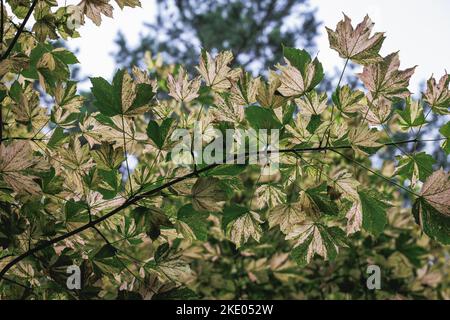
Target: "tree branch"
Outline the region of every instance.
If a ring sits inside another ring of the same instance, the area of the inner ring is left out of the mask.
[[[44,242],[18,256],[6,264],[0,272],[0,283],[4,278],[5,274],[15,265],[31,255],[52,245],[82,232],[95,226],[134,204],[143,199],[154,195],[174,185],[187,179],[192,178],[199,174],[206,172],[220,165],[219,163],[214,163],[197,170],[168,182],[147,192],[137,195],[132,196],[126,200],[123,204],[104,215],[80,227],[62,235]],[[282,149],[272,151],[268,150],[267,153],[286,153],[309,152],[319,152],[329,150],[346,157],[336,150],[341,149],[351,149],[352,145],[347,145],[343,146],[329,147],[303,148]],[[398,144],[404,144],[425,141],[425,140],[419,141],[416,139],[385,143],[383,146],[388,146]],[[247,157],[255,153],[246,152],[243,156]],[[241,155],[234,155],[229,160],[235,159]],[[442,138],[440,139],[430,139],[427,141],[434,141],[443,140]],[[388,181],[400,187],[401,186],[388,179]]]
[[[39,0],[34,0],[29,9],[23,21],[10,44],[4,54],[1,56],[0,61],[6,60],[5,59],[9,56],[11,52],[18,40],[20,36],[23,32],[26,24],[31,16]]]

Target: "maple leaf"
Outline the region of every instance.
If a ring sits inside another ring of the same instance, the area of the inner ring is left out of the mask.
[[[216,121],[222,121],[231,122],[236,124],[241,123],[244,119],[245,113],[244,115],[245,110],[243,106],[237,104],[227,95],[223,95],[217,94],[219,95],[215,95],[215,105],[214,103],[215,108],[211,108],[211,112],[213,117]]]
[[[122,9],[126,6],[133,8],[137,7],[136,6],[140,7],[141,5],[140,0],[115,0],[115,1],[119,6]]]
[[[300,111],[305,115],[318,115],[322,113],[327,107],[327,96],[325,92],[320,94],[313,90],[306,94],[301,98],[295,100],[296,104],[300,107]]]
[[[358,110],[362,116],[366,119],[369,124],[373,126],[381,125],[388,121],[391,115],[392,103],[391,101],[383,97],[381,97],[373,101],[368,101],[368,104],[361,105],[361,109]]]
[[[287,99],[281,95],[277,91],[281,84],[281,82],[277,74],[273,70],[269,70],[268,84],[263,81],[260,81],[256,97],[257,102],[263,107],[271,109],[276,109],[282,106]]]
[[[233,55],[231,51],[227,51],[221,52],[214,58],[207,52],[202,50],[202,52],[199,66],[196,68],[205,81],[206,85],[212,88],[212,90],[219,92],[223,92],[231,87],[231,80],[235,79],[239,76],[240,70],[238,69],[232,70],[229,65],[233,59]]]
[[[437,85],[436,80],[432,77],[427,81],[427,89],[425,93],[423,93],[423,97],[425,101],[430,105],[434,112],[441,114],[449,114],[450,98],[450,92],[449,87],[450,79],[447,73],[441,77]]]
[[[170,73],[168,76],[167,83],[169,90],[169,95],[173,97],[180,102],[189,102],[198,97],[198,91],[200,87],[200,80],[198,77],[194,79],[189,81],[189,77],[183,67],[178,68],[178,74],[176,80],[174,78]]]
[[[388,99],[399,98],[405,98],[411,95],[408,89],[409,81],[417,66],[403,70],[399,70],[400,62],[398,52],[385,56],[382,61],[376,64],[365,66],[362,73],[356,75],[363,81],[364,85],[370,92],[370,100],[374,100],[380,96],[382,96]]]
[[[0,173],[6,183],[16,192],[22,194],[37,195],[42,192],[39,184],[34,181],[37,177],[31,174],[33,172],[38,172],[43,171],[49,166],[38,158],[33,158],[32,150],[28,141],[15,141],[7,146],[4,144],[0,144]]]
[[[359,182],[352,177],[352,174],[345,169],[342,169],[333,174],[331,178],[332,182],[332,186],[339,192],[343,194],[343,196],[349,199],[358,199],[357,187],[359,186]]]
[[[260,224],[263,223],[258,213],[252,211],[248,211],[240,216],[228,225],[227,232],[230,236],[230,240],[235,243],[238,248],[244,243],[248,241],[250,237],[258,242],[260,239],[262,233],[262,229]]]
[[[281,83],[278,90],[283,96],[287,97],[300,96],[313,89],[321,80],[323,76],[323,72],[322,65],[318,62],[317,58],[312,61],[307,51],[290,48],[284,48],[285,59],[286,65],[277,64],[276,68],[281,71],[280,79]]]
[[[308,122],[307,118],[300,114],[296,118],[294,127],[288,124],[286,127],[287,131],[293,136],[289,138],[289,140],[292,144],[296,145],[309,140],[311,136],[311,134],[307,129]]]
[[[426,120],[424,115],[423,108],[418,101],[413,101],[410,99],[406,99],[406,105],[405,110],[396,110],[400,117],[399,121],[400,127],[402,130],[406,131],[414,127],[422,126],[426,124]]]
[[[113,79],[112,84],[100,77],[90,78],[92,85],[92,93],[96,99],[94,103],[100,112],[105,115],[111,117],[117,115],[122,115],[130,117],[145,113],[148,109],[148,105],[154,96],[155,95],[151,85],[147,83],[137,83],[126,70],[118,70]]]
[[[29,62],[29,58],[25,56],[17,55],[12,56],[12,57],[5,59],[0,62],[0,79],[3,78],[3,77],[6,73],[11,72],[17,73],[28,66]]]
[[[125,160],[124,155],[123,148],[119,147],[114,149],[112,144],[106,142],[102,142],[101,146],[97,149],[93,150],[92,155],[93,158],[96,163],[98,168],[106,170],[113,170],[119,168],[122,162]]]
[[[291,65],[289,61],[286,61],[287,66],[277,65],[277,67],[281,72],[280,81],[281,79],[281,84],[278,90],[282,95],[286,97],[297,96],[303,95],[307,90],[312,80],[314,73],[314,66],[310,63],[306,72],[306,78],[304,78],[300,71]]]
[[[422,187],[421,194],[422,197],[438,211],[443,214],[450,217],[450,174],[441,169],[433,173],[425,182]]]
[[[345,115],[349,114],[354,113],[360,110],[364,104],[365,100],[363,91],[357,90],[352,90],[348,84],[342,87],[338,87],[332,96],[332,99],[337,108]]]
[[[291,254],[299,265],[305,265],[311,261],[315,254],[322,256],[326,260],[333,260],[336,256],[339,250],[339,245],[345,246],[343,239],[345,235],[342,230],[336,227],[331,228],[327,228],[322,225],[309,221],[304,222],[304,223],[297,225],[292,229],[291,233],[286,236],[286,240],[295,240],[294,248]]]
[[[231,83],[231,89],[230,100],[234,103],[238,105],[243,106],[252,104],[256,102],[256,97],[260,83],[260,77],[254,78],[247,72],[242,68],[238,80]]]
[[[445,172],[442,169],[435,172],[430,176],[428,178],[423,185],[420,195],[414,203],[412,211],[416,221],[428,236],[444,244],[450,244],[450,239],[448,235],[450,234],[450,174]]]
[[[257,207],[260,209],[267,205],[269,207],[274,207],[282,203],[285,195],[281,188],[272,184],[263,184],[256,189],[255,194]]]
[[[434,158],[424,152],[420,152],[420,153],[409,155],[398,156],[398,165],[394,173],[394,174],[403,176],[411,181],[411,187],[414,187],[419,180],[424,181],[432,172],[432,167],[435,162]]]
[[[363,218],[362,213],[361,201],[355,201],[352,206],[346,214],[347,222],[346,229],[347,235],[348,235],[352,234],[361,230],[362,222]]]
[[[443,125],[442,125],[439,131],[446,139],[443,142],[441,146],[441,148],[445,151],[447,155],[450,154],[450,121]]]
[[[289,234],[294,226],[304,221],[306,217],[305,213],[302,209],[301,204],[297,202],[298,203],[293,203],[281,204],[274,207],[270,209],[268,217],[269,225],[271,228],[275,226],[279,226],[281,231],[285,234]]]
[[[220,185],[220,180],[216,178],[204,177],[199,177],[192,188],[192,192],[191,193],[193,201],[193,208],[198,211],[220,212],[222,209],[226,199],[226,193]]]
[[[82,0],[78,5],[83,13],[90,19],[98,26],[100,25],[102,20],[101,15],[102,14],[108,17],[113,18],[113,7],[109,4],[109,0]],[[81,23],[84,24],[84,19],[82,19]]]
[[[363,150],[359,147],[373,148],[377,148],[383,145],[377,142],[380,136],[380,132],[375,130],[371,130],[367,125],[362,125],[351,129],[348,136],[354,150],[361,152],[366,155],[368,153]]]
[[[75,112],[79,111],[79,108],[83,105],[84,99],[82,96],[76,94],[77,92],[77,87],[76,82],[70,81],[66,83],[57,83],[55,91],[55,101],[56,105],[60,107],[65,109],[70,112]]]
[[[361,23],[359,23],[354,29],[351,23],[351,19],[344,14],[344,20],[337,23],[336,32],[326,27],[331,48],[336,50],[342,58],[349,59],[358,64],[367,65],[379,62],[383,59],[379,54],[379,51],[385,38],[384,33],[378,32],[371,37],[370,37],[374,24],[368,16],[367,14]]]

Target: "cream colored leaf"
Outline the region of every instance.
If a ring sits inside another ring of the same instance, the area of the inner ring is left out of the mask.
[[[115,1],[119,6],[122,9],[126,6],[133,8],[137,7],[136,6],[140,7],[141,5],[140,0],[115,0]]]
[[[351,129],[349,133],[349,139],[354,149],[363,153],[363,154],[367,154],[359,148],[361,147],[368,147],[373,148],[382,146],[383,145],[377,142],[380,136],[380,131],[373,131],[367,126],[361,125],[361,126]]]
[[[199,66],[196,68],[205,81],[207,86],[210,86],[214,91],[218,92],[222,92],[230,88],[231,84],[230,80],[235,80],[239,75],[240,69],[232,70],[229,65],[233,59],[233,55],[231,51],[225,51],[220,53],[214,58],[207,52],[202,54]]]
[[[7,72],[17,73],[21,71],[21,69],[25,68],[28,66],[29,58],[27,57],[16,56],[18,55],[5,59],[0,62],[0,80]]]
[[[229,236],[231,241],[236,244],[238,248],[250,239],[250,237],[257,241],[259,241],[262,233],[262,229],[260,225],[263,221],[260,218],[259,214],[253,211],[249,211],[238,218],[231,223],[228,227]]]
[[[257,188],[255,192],[256,202],[258,209],[262,209],[263,207],[268,206],[269,208],[274,207],[282,203],[285,198],[285,195],[281,188],[271,184],[263,184]]]
[[[367,105],[363,105],[359,111],[362,116],[365,117],[369,124],[375,126],[384,124],[388,120],[391,113],[392,106],[392,102],[384,97],[380,97],[380,98],[373,102],[369,102]]]
[[[102,20],[101,16],[102,14],[108,17],[113,18],[113,7],[109,4],[109,0],[82,0],[78,5],[83,13],[90,19],[98,26],[100,25]],[[84,24],[84,21],[81,23]]]
[[[354,113],[360,110],[365,105],[366,101],[364,97],[364,93],[359,90],[352,90],[349,85],[345,85],[345,86],[338,88],[337,92],[333,96],[333,100],[339,110],[346,116],[346,114]]]
[[[257,102],[263,107],[266,108],[276,109],[282,106],[287,99],[277,93],[277,91],[281,84],[281,82],[277,74],[273,70],[269,70],[268,84],[261,80],[259,83],[258,89],[256,97]]]
[[[242,69],[239,78],[231,83],[231,93],[230,100],[237,105],[244,106],[252,104],[256,102],[256,97],[258,89],[260,86],[260,78],[253,78],[250,74],[246,72]]]
[[[33,158],[32,150],[28,141],[15,141],[6,146],[3,142],[0,147],[0,174],[8,185],[10,185],[13,190],[18,193],[35,195],[39,194],[41,190],[39,185],[34,180],[36,177],[28,173],[27,171],[34,169],[34,171],[43,171],[47,166],[42,162],[40,158]]]
[[[296,104],[300,107],[300,112],[303,114],[308,116],[313,115],[318,115],[322,113],[327,107],[327,97],[326,93],[319,94],[314,90],[308,93],[303,97],[295,100]]]
[[[290,233],[286,236],[286,240],[295,240],[294,248],[298,247],[307,241],[309,242],[307,249],[306,258],[306,262],[309,263],[316,253],[326,259],[327,259],[327,250],[325,246],[323,241],[322,236],[318,227],[315,223],[308,221],[304,223],[295,226]]]
[[[433,109],[436,113],[441,114],[448,114],[450,105],[450,92],[449,87],[450,79],[447,73],[440,78],[438,85],[435,80],[432,76],[427,82],[427,90],[423,95],[424,99]]]
[[[211,108],[211,112],[214,119],[219,122],[223,121],[227,122],[231,122],[235,124],[241,123],[244,119],[245,114],[244,112],[245,110],[243,106],[237,104],[233,101],[227,97],[223,97],[220,95],[215,95],[215,108]]]
[[[302,209],[302,205],[299,203],[288,203],[278,205],[270,209],[268,217],[269,225],[271,228],[275,226],[279,226],[281,231],[285,234],[289,234],[294,226],[300,224],[305,220],[306,216]]]
[[[285,58],[286,65],[276,65],[276,68],[281,71],[280,80],[281,84],[278,90],[282,95],[286,97],[299,96],[309,91],[311,85],[316,72],[315,65],[312,61],[307,64],[305,68],[305,75],[302,74],[296,67],[292,66],[288,59]]]
[[[422,186],[421,195],[425,200],[439,212],[445,215],[450,216],[450,174],[445,172],[445,171],[441,169],[435,172],[431,176],[430,175]]]
[[[333,174],[332,179],[333,186],[337,191],[342,193],[344,197],[355,200],[360,198],[357,192],[357,187],[361,184],[351,176],[353,175],[345,169],[343,169]]]
[[[289,138],[290,142],[295,145],[300,144],[309,140],[311,136],[311,134],[307,129],[307,127],[309,120],[308,118],[303,116],[304,115],[299,114],[295,122],[295,126],[293,128],[290,124],[286,125],[286,128],[291,135],[293,136]]]
[[[368,16],[365,16],[363,21],[354,28],[351,24],[351,19],[344,14],[344,19],[337,24],[336,31],[326,28],[331,48],[336,50],[342,58],[346,58],[363,65],[373,64],[382,60],[379,51],[385,38],[383,33],[377,32],[371,37],[372,28],[374,24]]]
[[[167,83],[169,90],[169,95],[176,99],[177,101],[182,102],[189,102],[198,97],[198,91],[200,87],[200,79],[196,78],[192,80],[189,80],[189,77],[183,67],[180,67],[176,79],[170,74],[168,76]]]
[[[388,99],[397,98],[405,98],[411,95],[408,89],[409,81],[416,68],[414,67],[404,70],[399,70],[400,62],[398,52],[386,56],[380,63],[367,66],[365,66],[362,73],[358,74],[358,76],[363,82],[365,87],[370,91],[371,99],[374,99],[382,96]]]
[[[363,217],[362,214],[362,208],[361,204],[359,200],[354,202],[352,206],[346,214],[347,222],[346,230],[347,234],[348,235],[352,234],[361,230]]]

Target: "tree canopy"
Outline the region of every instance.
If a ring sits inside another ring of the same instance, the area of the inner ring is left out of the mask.
[[[233,51],[210,52],[202,49],[194,70],[147,54],[146,65],[117,70],[112,80],[92,76],[89,99],[79,93],[70,69],[79,62],[75,54],[51,41],[79,36],[76,26],[87,18],[101,27],[102,16],[112,16],[111,0],[84,0],[76,6],[60,6],[53,0],[15,1],[2,1],[0,86],[0,298],[5,299],[154,299],[195,298],[448,298],[450,294],[444,246],[450,244],[450,174],[437,166],[421,142],[434,140],[448,156],[450,135],[449,122],[438,128],[439,138],[418,139],[430,113],[442,118],[449,113],[450,99],[448,74],[430,78],[420,100],[412,98],[408,86],[415,66],[401,70],[399,54],[379,55],[385,34],[372,31],[374,25],[368,16],[356,25],[345,15],[335,28],[327,28],[330,45],[343,59],[363,66],[362,72],[353,76],[365,86],[362,90],[354,89],[341,77],[330,98],[319,88],[324,79],[322,62],[305,50],[280,44],[284,57],[263,76],[254,76],[243,67],[235,67]],[[237,138],[241,132],[267,132],[271,139],[257,141],[257,149],[269,155],[268,163],[252,163],[252,152],[235,152],[232,159],[241,158],[241,163],[226,163],[226,155],[216,147],[228,148],[221,139],[228,130],[232,130],[231,146],[234,151],[251,144],[252,134],[242,141]],[[368,291],[363,287],[365,266],[370,263],[385,268],[387,285],[381,291]],[[82,276],[80,289],[66,286],[69,266],[79,266]],[[372,163],[372,155],[382,154],[387,146],[399,149],[401,156]],[[173,151],[179,141],[173,137],[180,128],[189,134],[182,142],[189,148],[176,158]],[[122,8],[140,6],[139,0],[114,0]],[[394,132],[412,132],[413,138],[395,141]],[[30,30],[25,26],[32,14],[36,20]],[[212,164],[204,156],[213,145]],[[196,130],[200,130],[200,140],[193,139]],[[412,153],[402,147],[412,145]]]

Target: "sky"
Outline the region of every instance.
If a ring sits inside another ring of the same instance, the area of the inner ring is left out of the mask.
[[[446,70],[450,70],[450,20],[447,15],[450,10],[450,1],[446,0],[421,1],[417,0],[310,0],[310,6],[317,9],[317,19],[323,23],[319,29],[322,34],[316,39],[319,59],[324,66],[325,71],[334,74],[335,70],[343,67],[343,61],[334,50],[329,48],[325,27],[335,28],[337,22],[342,19],[344,12],[352,19],[353,24],[360,22],[367,13],[375,23],[374,31],[386,32],[387,37],[380,53],[384,55],[400,50],[401,69],[417,65],[416,73],[411,80],[410,89],[414,92],[418,91],[419,85],[433,74],[438,77],[444,74]],[[82,38],[69,40],[69,47],[73,49],[80,49],[77,55],[80,61],[82,73],[89,76],[101,76],[109,79],[115,71],[114,61],[110,54],[117,49],[114,40],[119,30],[123,32],[131,45],[138,43],[140,33],[145,32],[144,22],[153,22],[155,18],[155,0],[141,0],[142,8],[126,8],[122,11],[115,4],[114,19],[104,17],[101,26],[97,27],[89,19],[79,30]],[[63,2],[76,4],[80,1],[63,0]]]

